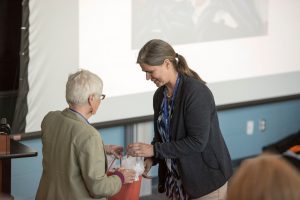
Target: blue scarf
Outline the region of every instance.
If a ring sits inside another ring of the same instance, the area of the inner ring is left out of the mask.
[[[173,94],[171,99],[169,102],[167,95],[167,89],[165,86],[164,93],[164,97],[161,106],[161,113],[157,121],[158,127],[159,132],[162,138],[163,143],[167,143],[172,141],[172,136],[170,128],[170,123],[172,116],[172,115],[174,108],[176,95],[178,88],[178,86],[180,81],[180,77],[178,74]],[[172,200],[174,195],[176,196],[176,199],[181,200],[186,200],[188,199],[187,195],[184,191],[178,172],[177,168],[176,159],[165,159],[165,161],[168,167],[168,172],[166,181],[165,186],[166,190],[166,194],[170,200]]]

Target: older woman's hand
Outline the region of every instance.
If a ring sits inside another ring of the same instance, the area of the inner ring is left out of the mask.
[[[144,143],[132,143],[134,144],[129,144],[127,147],[127,154],[134,157],[150,157],[154,156],[154,154],[153,145]]]
[[[119,171],[124,177],[124,184],[128,183],[132,183],[135,179],[136,171],[132,169],[128,169],[120,168],[116,170]]]
[[[120,159],[122,156],[123,152],[123,148],[122,146],[112,145],[105,145],[105,148],[106,154],[115,156],[115,157]]]

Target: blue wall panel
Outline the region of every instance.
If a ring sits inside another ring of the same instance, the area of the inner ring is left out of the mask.
[[[38,151],[38,157],[22,158],[12,159],[12,193],[15,198],[15,200],[33,200],[35,197],[35,195],[39,182],[42,171],[42,147],[41,140],[40,139],[36,139],[32,140],[22,141],[22,143]]]
[[[104,144],[112,144],[117,145],[124,146],[125,142],[125,131],[123,126],[119,126],[117,127],[101,129],[99,131],[104,142]]]
[[[219,119],[222,132],[233,160],[254,155],[261,153],[262,147],[269,144],[277,141],[300,130],[300,100],[293,100],[288,102],[281,102],[243,108],[228,110],[219,112]],[[246,135],[246,125],[248,120],[252,120],[254,123],[254,130],[252,135]],[[266,131],[259,131],[259,122],[260,118],[266,120]]]
[[[228,110],[218,112],[221,129],[233,160],[255,155],[261,153],[262,147],[283,138],[300,130],[300,100],[291,100],[291,101],[275,103]],[[41,151],[42,147],[40,139],[35,139],[21,142],[25,144],[37,150],[38,150],[38,157],[28,158],[12,159],[12,192],[16,200],[33,200],[37,189],[42,170],[42,153]],[[100,132],[105,144],[114,144],[124,146],[124,126],[118,126],[118,127],[99,129]],[[252,135],[246,135],[246,125],[249,120],[254,121],[254,130]],[[266,130],[262,132],[258,129],[259,119],[266,119]]]

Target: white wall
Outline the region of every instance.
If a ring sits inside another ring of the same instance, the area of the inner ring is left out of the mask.
[[[30,22],[29,49],[29,54],[30,58],[28,70],[29,87],[28,100],[28,114],[26,118],[26,132],[36,131],[40,130],[40,123],[45,114],[51,110],[63,109],[67,105],[65,101],[65,86],[69,73],[74,72],[77,68],[79,64],[79,48],[78,15],[78,0],[30,0],[29,5],[30,11],[29,24]]]

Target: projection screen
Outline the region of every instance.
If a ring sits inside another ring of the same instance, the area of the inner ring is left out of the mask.
[[[186,58],[190,67],[194,69],[207,82],[215,97],[217,105],[222,105],[296,94],[300,94],[300,11],[300,0],[251,0],[247,1],[231,0],[155,0],[151,1],[141,0],[77,0],[71,2],[66,0],[30,0],[30,46],[28,112],[26,119],[26,132],[40,131],[40,123],[45,114],[52,110],[60,110],[68,106],[65,101],[65,85],[68,75],[81,68],[87,69],[98,74],[104,81],[104,92],[107,96],[96,115],[91,118],[91,122],[104,122],[129,118],[147,116],[152,114],[152,95],[156,88],[154,84],[146,80],[145,75],[136,63],[137,52],[147,40],[154,38],[164,39],[172,44],[175,50]]]

